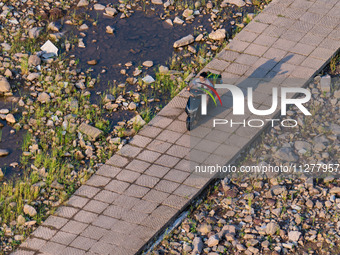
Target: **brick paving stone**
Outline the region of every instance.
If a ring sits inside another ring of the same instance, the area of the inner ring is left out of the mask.
[[[233,62],[235,63],[230,64],[228,67],[225,71],[233,74],[242,75],[248,70],[249,66],[237,63]]]
[[[129,144],[140,147],[144,148],[142,147],[144,147],[152,141],[152,139],[144,136],[139,135],[135,135],[132,139],[133,140],[130,140]]]
[[[114,205],[115,205],[128,209],[130,209],[136,204],[140,201],[140,199],[133,197],[122,194],[114,201]]]
[[[107,190],[112,191],[117,193],[121,193],[120,194],[124,192],[130,185],[129,183],[116,180],[112,180],[105,188]]]
[[[196,149],[192,149],[189,155],[186,156],[186,159],[192,161],[190,162],[201,163],[205,161],[203,160],[205,160],[209,157],[210,153],[201,151]]]
[[[239,53],[238,52],[225,49],[224,49],[215,57],[218,59],[219,59],[227,61],[232,62],[241,54]],[[246,42],[244,46],[247,47],[248,45]],[[244,44],[244,42],[239,42],[242,44]]]
[[[152,138],[156,137],[162,130],[163,129],[151,126],[146,126],[146,127],[142,129],[139,133],[141,135]]]
[[[125,248],[128,248],[136,251],[142,248],[145,243],[145,241],[144,240],[139,238],[135,236],[128,236],[127,239],[130,242],[123,242],[121,246]]]
[[[169,194],[164,192],[152,189],[142,198],[145,200],[157,203],[160,203],[164,201],[169,195]]]
[[[89,198],[93,198],[100,190],[99,188],[93,187],[91,186],[83,185],[73,194],[77,195],[82,196]]]
[[[336,51],[338,50],[339,46],[339,42],[336,40],[334,40],[328,37],[329,38],[324,38],[320,44],[319,46],[322,48],[325,48],[330,49]]]
[[[151,168],[148,168],[145,172],[145,174],[161,178],[170,170],[170,168],[162,166],[155,164],[154,164],[149,167]]]
[[[298,53],[298,54],[307,56],[317,47],[313,46],[303,43],[297,43],[293,48],[289,50],[290,52],[294,53]]]
[[[167,155],[163,155],[154,163],[167,167],[172,167],[176,165],[180,159],[179,158]]]
[[[111,229],[112,230],[116,232],[117,232],[128,235],[129,234],[139,225],[133,223],[121,220],[118,220]]]
[[[310,23],[317,24],[319,20],[324,16],[321,14],[311,12],[307,11],[309,12],[305,12],[300,18],[300,20],[302,20]]]
[[[187,172],[180,171],[175,169],[171,169],[164,177],[164,179],[176,182],[181,183],[189,176],[189,173]]]
[[[177,140],[175,144],[186,147],[190,147],[190,145],[192,141],[192,137],[190,135],[186,134],[183,135]]]
[[[169,104],[167,105],[156,115],[161,116],[172,118],[175,118],[179,116],[182,112],[182,110],[178,108],[172,107]]]
[[[56,211],[55,215],[58,216],[66,218],[72,218],[77,211],[78,213],[78,209],[71,207],[66,206],[63,206],[59,207]]]
[[[70,247],[66,247],[63,251],[63,255],[85,255],[86,252],[80,249]]]
[[[136,224],[140,224],[149,214],[143,213],[139,211],[135,211],[131,210],[122,215],[122,220]]]
[[[91,223],[97,218],[98,214],[97,214],[83,210],[79,211],[74,217],[74,220],[85,223]]]
[[[142,160],[145,161],[152,163],[153,162],[159,158],[161,154],[160,153],[148,150],[145,150],[139,154],[137,158]]]
[[[133,158],[137,156],[140,153],[141,149],[142,148],[136,147],[128,144],[124,146],[117,152],[120,155],[127,157]]]
[[[168,130],[165,130],[163,131],[158,135],[156,139],[167,142],[172,143],[174,143],[182,134],[180,133]]]
[[[139,198],[143,197],[150,189],[148,188],[133,184],[123,193],[129,196],[131,196]]]
[[[301,66],[303,66],[317,70],[321,69],[325,64],[326,63],[322,60],[311,57],[307,57],[301,64]]]
[[[155,189],[161,191],[169,193],[172,193],[179,185],[179,184],[174,182],[165,180],[161,180],[155,187]]]
[[[152,188],[158,183],[160,179],[156,177],[151,176],[144,174],[142,175],[137,179],[135,183],[141,186],[148,187],[148,188]]]
[[[72,220],[68,222],[61,230],[66,232],[78,235],[79,234],[89,225],[84,223],[83,223]]]
[[[273,46],[275,48],[287,51],[294,47],[296,44],[297,43],[289,40],[284,39],[286,38],[279,38],[275,43]],[[308,34],[304,37],[305,38]],[[306,43],[305,40],[304,43]]]
[[[280,38],[287,30],[287,28],[285,27],[280,27],[273,25],[269,25],[271,26],[268,26],[266,30],[262,33],[265,35],[271,36],[273,37]]]
[[[302,78],[306,78],[307,79],[313,75],[316,71],[315,69],[307,68],[309,67],[298,66],[292,73],[291,75],[294,77]]]
[[[224,71],[230,64],[231,63],[223,60],[215,59],[213,59],[207,66],[208,68],[219,71]]]
[[[73,196],[67,201],[67,205],[74,207],[81,208],[90,200],[88,199],[83,197],[77,196],[73,195],[75,196]]]
[[[170,148],[169,149],[166,153],[172,156],[179,157],[177,158],[182,158],[186,156],[189,153],[190,149],[188,148],[177,145],[174,145]]]
[[[113,202],[119,195],[118,193],[112,192],[107,190],[103,190],[99,192],[94,198],[95,199],[109,204]]]
[[[106,163],[108,165],[119,167],[123,167],[127,165],[129,162],[129,160],[125,157],[123,157],[117,154],[116,154],[110,158]]]
[[[261,57],[268,49],[268,47],[260,45],[254,44],[250,44],[244,52],[251,55],[259,56]]]
[[[85,210],[95,213],[99,214],[103,212],[109,205],[110,204],[99,201],[95,200],[91,200],[84,208],[84,210]],[[105,192],[104,190],[101,192]]]
[[[253,23],[249,23],[245,28],[245,31],[255,32],[256,33],[261,34],[268,26],[269,25],[257,22],[251,22]],[[241,36],[242,36],[242,32],[238,35]]]
[[[105,229],[110,229],[120,220],[107,216],[103,215],[99,215],[92,224],[94,226],[96,226]]]
[[[201,142],[198,143],[195,147],[195,149],[206,152],[211,152],[215,150],[220,144],[220,142],[216,142],[205,139],[202,139]]]
[[[68,246],[76,237],[76,235],[74,234],[69,233],[61,231],[60,231],[54,235],[51,240],[53,242],[54,242]]]
[[[88,237],[86,238],[91,238],[96,240],[100,240],[103,236],[106,236],[109,232],[109,230],[100,227],[89,225],[85,230],[81,232],[81,236]]]
[[[145,200],[139,200],[139,201],[135,203],[136,204],[132,207],[132,211],[133,210],[145,213],[152,213],[157,206],[159,206],[159,203],[157,203]]]
[[[248,42],[241,41],[236,39],[238,38],[235,38],[233,39],[237,41],[237,43],[229,44],[226,48],[230,50],[232,50],[238,52],[242,52],[251,44]]]
[[[128,235],[126,234],[121,233],[111,230],[109,231],[108,231],[106,235],[102,237],[100,241],[104,241],[103,242],[115,245],[120,246],[125,242],[128,240]],[[130,239],[129,242],[130,244]]]
[[[94,174],[86,183],[87,185],[97,187],[103,187],[112,179],[104,177],[96,174]]]
[[[164,226],[170,219],[169,217],[169,219],[162,217],[156,216],[152,214],[151,214],[141,222],[141,225],[151,228],[155,230],[158,230]]]
[[[173,194],[186,198],[192,198],[197,194],[199,190],[196,188],[192,187],[182,184],[173,192]]]
[[[134,237],[141,238],[145,241],[143,242],[146,242],[157,232],[153,229],[145,226],[139,225],[131,232],[130,236]]]
[[[44,226],[48,226],[52,227],[56,229],[59,229],[65,225],[68,221],[67,219],[59,217],[52,215],[50,216],[49,216],[43,224]]]
[[[322,48],[319,47],[315,49],[310,55],[312,57],[320,59],[326,61],[328,60],[333,56],[334,52],[333,50]]]
[[[262,12],[256,16],[254,20],[257,22],[258,22],[264,23],[269,25],[273,23],[274,23],[274,22],[278,17],[278,15],[275,15],[271,13]]]
[[[87,251],[88,250],[97,242],[95,239],[93,239],[81,236],[79,236],[69,245],[72,247],[73,247]]]
[[[189,202],[189,198],[186,198],[175,195],[170,195],[163,203],[163,204],[177,209],[181,209],[184,206]]]
[[[40,252],[44,252],[43,253],[56,255],[63,254],[63,250],[67,247],[64,245],[53,242],[48,241],[40,250]]]
[[[191,174],[185,181],[184,184],[188,186],[190,186],[201,189],[201,188],[205,186],[212,176],[207,177],[206,175],[195,174]]]
[[[115,248],[115,246],[102,241],[100,241],[96,243],[90,248],[90,251],[95,253],[96,254],[105,255],[109,255]]]
[[[334,31],[330,28],[328,28],[324,26],[317,24],[316,24],[310,32],[313,34],[323,37],[326,37]]]
[[[187,131],[186,129],[186,125],[185,121],[182,121],[176,120],[172,122],[167,128],[169,130],[174,131],[181,134],[181,135]]]
[[[15,255],[34,255],[35,253],[34,251],[30,251],[21,249],[18,249],[14,252],[10,254]]]
[[[135,159],[130,162],[130,164],[125,168],[132,170],[136,172],[143,173],[150,165],[150,163]]]
[[[38,250],[45,244],[46,244],[47,241],[42,239],[31,237],[29,238],[25,241],[25,242],[20,245],[20,247],[34,250]]]
[[[114,178],[121,170],[121,168],[119,168],[107,165],[104,165],[102,166],[98,169],[96,173],[97,175],[101,175],[107,177]]]
[[[115,177],[119,180],[131,183],[133,183],[140,175],[141,174],[133,171],[127,170],[123,170]]]
[[[177,169],[182,171],[189,172],[191,171],[190,167],[191,161],[184,159],[183,159],[174,167]]]
[[[271,48],[262,56],[265,58],[271,59],[276,58],[274,59],[279,60],[283,58],[287,53],[288,52],[283,50],[272,48]]]
[[[259,58],[259,57],[251,55],[246,54],[242,54],[234,61],[240,64],[246,65],[250,65],[250,66],[254,64]]]
[[[163,129],[167,127],[173,120],[169,118],[157,116],[153,118],[149,123],[149,125],[156,127],[162,128]]]

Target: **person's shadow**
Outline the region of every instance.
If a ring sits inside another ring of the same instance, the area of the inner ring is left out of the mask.
[[[289,71],[282,71],[282,65],[288,61],[294,56],[291,54],[276,62],[274,58],[267,61],[257,68],[247,77],[243,80],[235,84],[235,79],[223,79],[223,84],[233,84],[242,90],[243,93],[246,99],[247,98],[248,88],[252,88],[253,93],[261,84],[268,84],[272,83],[274,87],[276,83],[279,84],[280,80],[288,78],[284,75]],[[201,126],[207,126],[206,123],[210,121],[214,118],[224,118],[232,111],[233,103],[233,97],[231,92],[227,89],[223,90],[219,89],[217,91],[220,95],[223,104],[222,107],[217,99],[217,106],[215,106],[213,100],[209,100],[207,115],[201,116],[201,117],[196,126],[192,131]],[[268,87],[268,93],[266,93],[267,97],[270,97],[272,90]],[[256,93],[252,96],[256,99]]]

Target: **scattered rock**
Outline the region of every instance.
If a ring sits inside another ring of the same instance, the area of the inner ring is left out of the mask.
[[[151,3],[154,4],[159,5],[163,5],[163,1],[161,0],[151,0]]]
[[[150,84],[154,82],[155,81],[153,77],[149,75],[146,76],[142,79],[144,83],[145,82],[146,84]]]
[[[0,157],[6,156],[9,155],[9,151],[5,149],[0,149]]]
[[[192,44],[190,43],[194,42],[194,37],[191,35],[187,35],[189,36],[186,36],[182,38],[181,39],[176,41],[173,46],[175,48],[181,47],[187,45]]]
[[[106,33],[111,34],[113,34],[115,30],[114,28],[110,26],[106,26]]]
[[[89,5],[89,1],[87,0],[80,0],[77,5],[77,7],[85,7]]]
[[[93,10],[99,11],[103,11],[105,8],[105,6],[101,4],[97,4],[99,3],[95,4],[94,4],[93,8],[95,9]]]
[[[78,130],[94,140],[95,140],[104,132],[99,129],[89,125],[85,123],[82,123],[78,128]]]
[[[153,66],[153,61],[144,61],[143,64],[143,66],[148,67],[149,67],[149,68]]]
[[[13,114],[7,114],[6,117],[6,121],[13,124],[13,123],[17,123],[16,122],[15,118]]]
[[[97,65],[97,60],[91,60],[87,61],[87,64],[92,65]]]
[[[46,103],[50,102],[50,95],[45,92],[43,92],[39,94],[37,100],[42,103]]]
[[[287,147],[283,147],[276,152],[274,156],[282,160],[289,162],[296,162],[299,158],[292,150],[292,149]]]
[[[280,229],[280,228],[278,224],[274,222],[271,222],[267,224],[266,228],[266,232],[268,235],[272,235],[271,236],[276,234],[276,231],[277,233]]]
[[[24,213],[30,216],[31,217],[35,217],[33,216],[37,215],[37,212],[35,208],[31,206],[26,204],[24,207]]]
[[[39,57],[36,55],[31,55],[28,60],[28,65],[31,66],[37,66],[41,64],[41,60],[40,57]]]
[[[329,75],[324,75],[326,76],[322,76],[320,82],[321,91],[324,92],[330,92],[331,88],[331,76]]]
[[[9,83],[5,77],[0,75],[0,92],[2,93],[6,93],[11,91],[11,88]]]
[[[113,16],[117,14],[119,12],[114,8],[110,7],[106,7],[105,10],[105,14],[109,16]]]
[[[236,5],[238,7],[242,7],[246,5],[246,3],[242,0],[225,0],[221,3],[221,7],[223,8],[228,6],[228,4]]]
[[[297,231],[291,231],[288,233],[288,237],[289,241],[297,242],[299,239],[301,235],[301,232]]]
[[[226,35],[226,30],[224,29],[219,29],[215,31],[214,31],[209,34],[209,38],[213,40],[219,41],[225,39]]]

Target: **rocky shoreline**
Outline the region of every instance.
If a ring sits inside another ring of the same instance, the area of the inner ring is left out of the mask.
[[[290,108],[287,114],[298,121],[298,126],[292,129],[276,126],[263,136],[258,143],[242,156],[240,162],[236,165],[290,165],[284,162],[291,162],[297,165],[310,165],[307,172],[305,166],[298,175],[286,174],[248,174],[236,177],[228,176],[211,188],[211,192],[198,207],[193,209],[190,214],[172,234],[165,238],[152,254],[158,255],[165,254],[273,254],[339,254],[340,226],[339,212],[340,208],[340,191],[339,172],[334,169],[339,165],[340,145],[339,141],[340,129],[340,86],[338,75],[333,75],[333,80],[325,71],[330,71],[329,65],[320,76],[316,76],[308,86],[312,93],[312,99],[306,107],[312,110],[312,116],[305,116],[296,109]],[[323,172],[311,171],[311,164],[317,164],[326,165],[333,164],[334,170],[329,169]],[[338,56],[335,56],[337,67],[333,69],[339,70]]]

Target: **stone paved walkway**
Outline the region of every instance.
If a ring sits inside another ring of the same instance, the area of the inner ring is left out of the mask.
[[[134,254],[140,252],[148,241],[163,230],[209,183],[210,178],[197,178],[190,170],[189,152],[190,148],[190,136],[185,127],[186,114],[183,112],[188,96],[183,92],[172,100],[156,117],[135,136],[130,144],[126,145],[92,176],[88,182],[79,188],[66,204],[62,206],[39,227],[13,254],[30,255],[36,254],[67,255],[97,254],[104,255]],[[295,85],[301,87],[328,62],[340,46],[340,0],[274,0],[268,7],[243,29],[219,55],[206,66],[205,70],[221,73],[224,79],[234,79],[236,84],[242,86],[242,81],[250,77],[259,78],[269,78],[279,86],[291,86],[291,78],[297,78]],[[202,152],[196,162],[206,162],[212,152],[222,151],[219,158],[226,163],[231,161],[245,146],[264,130],[258,129],[238,128],[229,133],[218,129],[206,134],[201,132],[195,134],[197,145],[195,149]],[[271,90],[267,83],[263,83],[255,89],[256,106],[266,106]],[[229,109],[225,114],[231,114]],[[271,117],[278,113],[277,110]]]

